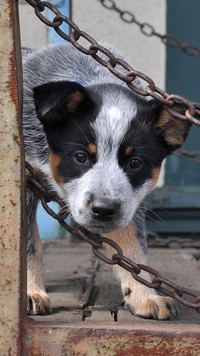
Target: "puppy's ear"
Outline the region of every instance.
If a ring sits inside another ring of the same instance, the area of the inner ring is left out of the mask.
[[[180,147],[184,142],[188,134],[191,124],[189,121],[176,118],[171,114],[167,111],[167,109],[159,104],[154,104],[156,108],[156,117],[155,124],[156,130],[159,136],[163,138],[166,143],[168,147],[168,148],[171,152]],[[187,107],[181,104],[176,104],[173,106],[173,110],[177,111],[179,113],[184,114],[186,108]]]
[[[88,109],[93,103],[86,90],[83,86],[75,82],[63,81],[59,82],[51,82],[37,87],[33,89],[37,116],[44,126],[46,127],[63,122],[70,116],[75,116]]]

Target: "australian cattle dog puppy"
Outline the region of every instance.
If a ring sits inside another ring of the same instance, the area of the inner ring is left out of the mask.
[[[162,161],[184,142],[190,126],[188,122],[173,118],[161,103],[153,100],[147,100],[131,91],[127,86],[91,57],[81,53],[71,45],[55,45],[26,56],[23,63],[24,77],[24,96],[23,119],[26,160],[34,167],[40,177],[48,182],[49,189],[56,193],[68,206],[72,219],[81,228],[95,234],[102,234],[112,239],[120,245],[125,255],[137,263],[147,264],[147,247],[145,234],[143,200],[145,196],[153,190],[158,178]],[[28,314],[44,314],[50,312],[50,301],[44,286],[42,268],[42,254],[36,221],[37,200],[29,190],[27,196],[28,217],[27,240],[28,268]],[[157,295],[155,291],[140,284],[132,278],[131,274],[120,267],[115,265],[114,270],[121,283],[125,306],[134,314],[142,317],[163,320],[176,318],[177,313],[172,298]],[[148,273],[142,271],[141,276],[150,280]],[[182,111],[181,107],[177,104],[177,110]],[[136,85],[141,85],[136,79]]]

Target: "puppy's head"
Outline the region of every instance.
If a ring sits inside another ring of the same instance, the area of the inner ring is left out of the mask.
[[[155,185],[159,175],[161,164],[164,158],[182,145],[187,135],[190,126],[188,122],[173,118],[161,104],[154,101],[147,101],[139,97],[123,86],[115,84],[107,84],[97,85],[86,88],[75,82],[52,82],[41,86],[34,89],[34,93],[37,115],[43,125],[47,138],[50,152],[49,157],[49,163],[55,182],[61,187],[62,197],[68,205],[72,216],[75,222],[92,232],[105,233],[125,226],[129,223],[145,195],[152,190]],[[177,105],[177,110],[181,112],[181,107]]]

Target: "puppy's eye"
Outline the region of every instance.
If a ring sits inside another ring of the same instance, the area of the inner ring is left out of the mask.
[[[132,157],[129,162],[129,167],[134,170],[136,170],[142,167],[143,166],[143,162],[140,158],[136,157]]]
[[[87,163],[88,159],[88,157],[86,153],[84,152],[78,152],[73,155],[75,156],[73,156],[76,162],[83,164]]]

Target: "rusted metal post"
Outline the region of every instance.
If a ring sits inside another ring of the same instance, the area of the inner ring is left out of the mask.
[[[21,292],[23,280],[22,265],[22,238],[24,231],[25,224],[20,224],[23,220],[24,204],[23,184],[24,180],[23,157],[20,142],[21,90],[19,90],[22,82],[20,74],[20,55],[17,1],[13,0],[0,0],[0,97],[0,187],[0,277],[0,356],[9,355],[22,355],[22,344],[21,340],[22,320],[22,310],[24,297]]]

